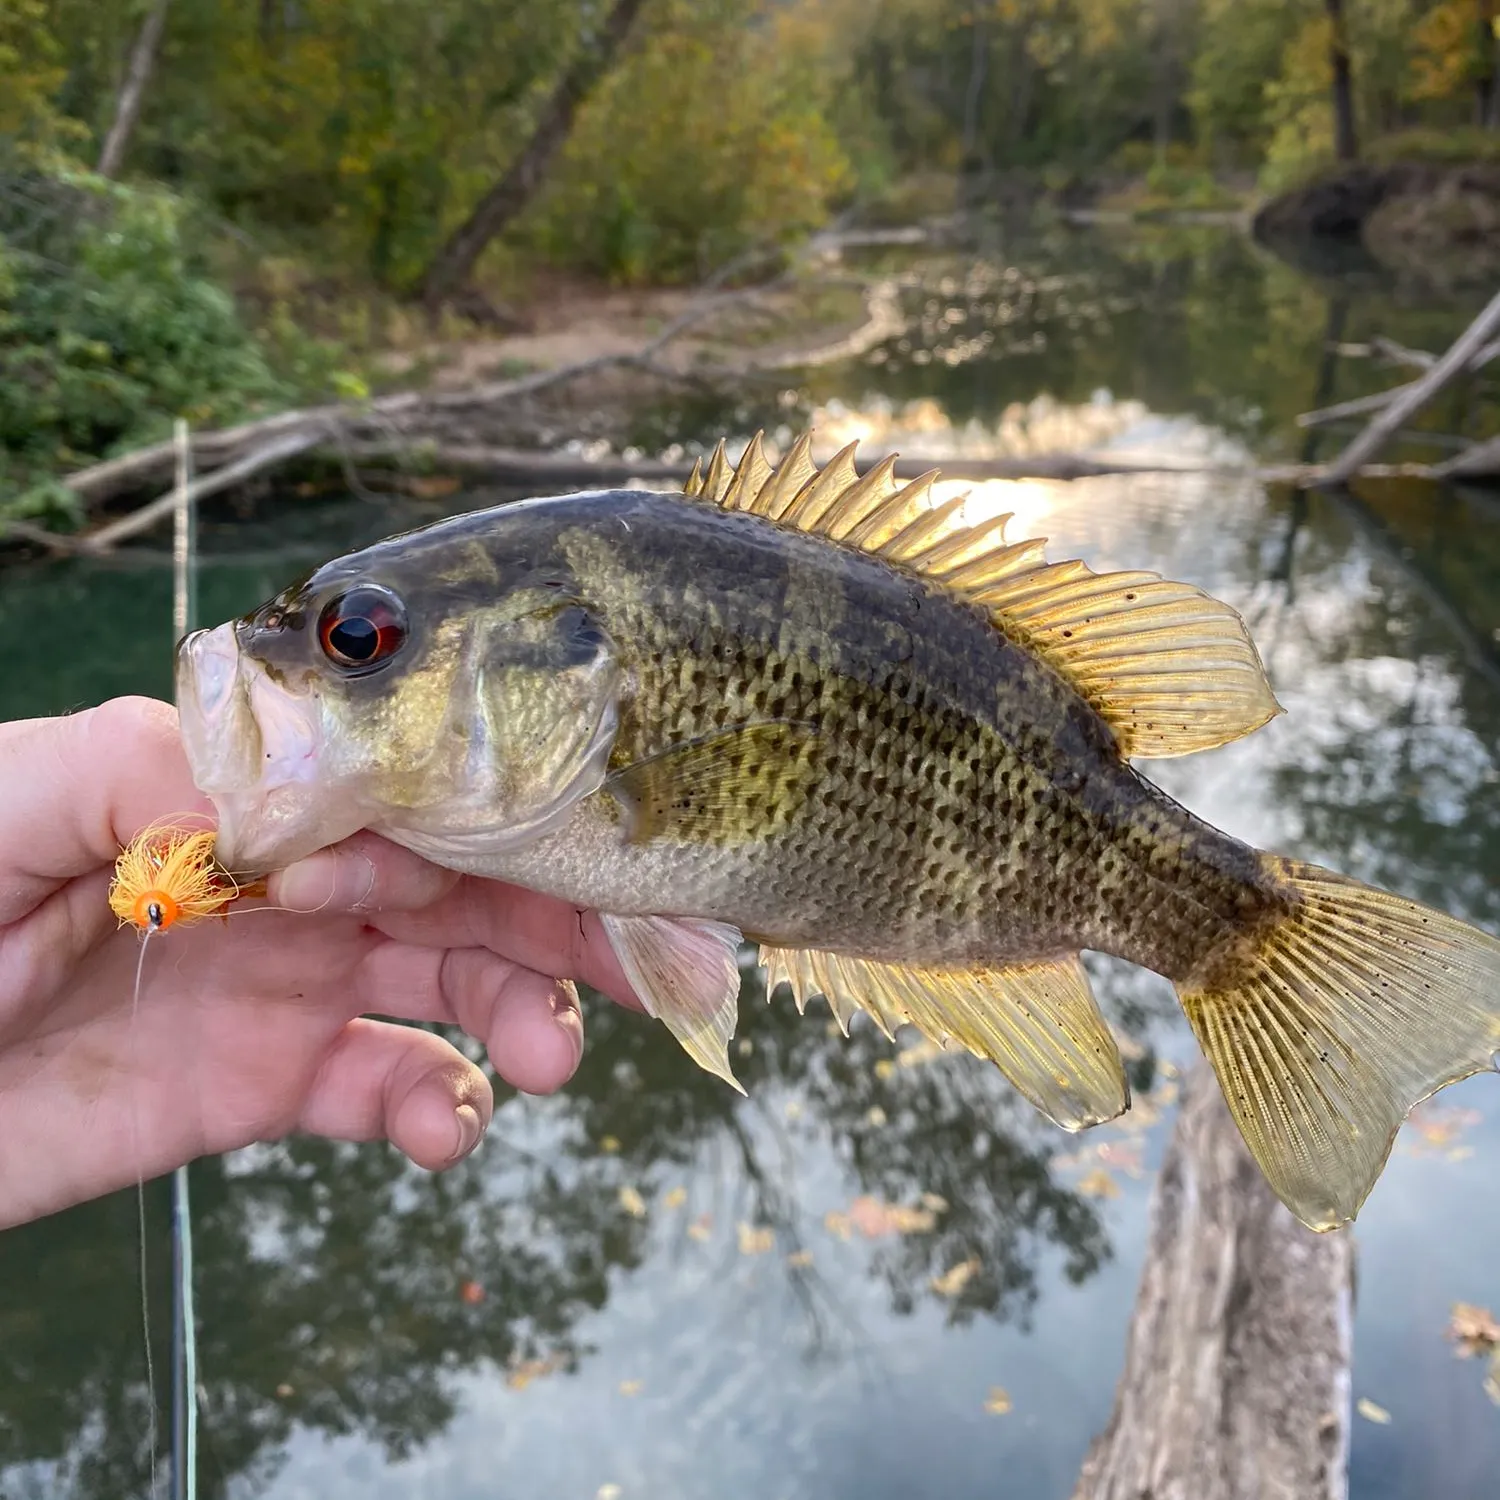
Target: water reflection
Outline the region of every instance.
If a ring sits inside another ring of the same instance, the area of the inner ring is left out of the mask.
[[[1017,1101],[995,1072],[967,1059],[898,1053],[867,1028],[832,1037],[821,1005],[802,1020],[747,976],[737,1067],[748,1102],[692,1068],[653,1026],[592,1004],[589,1051],[575,1086],[556,1100],[507,1099],[481,1157],[442,1179],[413,1172],[386,1150],[289,1141],[195,1168],[204,1412],[204,1495],[536,1495],[757,1493],[899,1495],[992,1495],[997,1465],[1016,1497],[1064,1494],[1111,1395],[1142,1246],[1145,1199],[1164,1125],[1066,1138]],[[1353,502],[1268,492],[1248,479],[1154,475],[974,486],[974,501],[1100,566],[1148,566],[1204,584],[1247,614],[1288,715],[1242,743],[1149,772],[1219,826],[1500,926],[1500,698],[1493,673],[1500,525],[1493,502],[1404,485],[1365,486]],[[1377,330],[1420,344],[1431,309],[1340,302],[1226,236],[1112,257],[1085,245],[1067,277],[974,268],[974,258],[922,270],[911,293],[916,334],[856,370],[822,371],[794,403],[751,395],[739,427],[821,412],[830,442],[859,426],[923,452],[1009,451],[1044,438],[1243,458],[1299,452],[1292,413],[1356,391],[1372,372],[1327,360],[1325,342]],[[131,1194],[0,1236],[0,1495],[113,1500],[146,1493],[149,1452]],[[1361,1223],[1371,1296],[1361,1317],[1356,1385],[1399,1414],[1392,1432],[1355,1434],[1359,1494],[1394,1494],[1389,1476],[1447,1474],[1449,1495],[1500,1460],[1500,1434],[1469,1371],[1430,1364],[1450,1299],[1500,1300],[1485,1284],[1500,1226],[1483,1165],[1497,1145],[1494,1091],[1475,1081],[1474,1160],[1398,1156]],[[56,711],[123,690],[166,691],[167,573],[156,559],[11,574],[0,591],[0,625],[24,646],[0,685],[0,714]],[[225,616],[267,595],[305,561],[405,523],[414,512],[286,508],[238,529],[206,527],[207,551],[243,547],[204,578],[204,611]],[[1131,1049],[1140,1094],[1189,1051],[1168,988],[1150,976],[1099,964],[1100,993]],[[164,1197],[151,1189],[152,1306],[167,1309]],[[1011,1416],[982,1411],[990,1384],[1011,1391]],[[1414,1390],[1408,1370],[1430,1376],[1435,1397]],[[1421,1435],[1440,1405],[1442,1442]]]

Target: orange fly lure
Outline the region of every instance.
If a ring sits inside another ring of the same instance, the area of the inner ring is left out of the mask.
[[[218,862],[214,853],[215,831],[190,829],[159,822],[144,828],[118,856],[108,900],[121,925],[130,924],[146,934],[188,924],[225,912],[230,903],[247,891]]]

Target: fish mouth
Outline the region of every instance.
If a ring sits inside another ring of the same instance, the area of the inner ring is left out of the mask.
[[[326,741],[321,702],[314,687],[298,693],[269,674],[263,664],[242,650],[233,622],[186,636],[178,650],[177,687],[181,736],[195,784],[213,803],[220,822],[215,851],[222,864],[239,876],[263,876],[353,834],[366,824],[366,811],[349,792],[327,782],[324,755]]]

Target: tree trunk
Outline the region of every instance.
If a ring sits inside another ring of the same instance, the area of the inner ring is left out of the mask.
[[[130,56],[125,79],[117,100],[115,116],[100,156],[97,171],[102,177],[113,178],[119,175],[143,106],[145,91],[154,67],[170,0],[155,0],[143,22]]]
[[[1353,100],[1351,66],[1345,29],[1343,0],[1324,0],[1331,25],[1332,102],[1334,115],[1336,156],[1339,161],[1355,161],[1358,157]]]
[[[1347,1231],[1318,1236],[1297,1223],[1276,1198],[1240,1138],[1210,1068],[1201,1063],[1190,1077],[1157,1185],[1147,1252],[1112,1417],[1085,1459],[1073,1500],[1347,1500],[1354,1247]]]
[[[528,206],[543,183],[548,168],[567,139],[579,108],[614,62],[646,0],[616,0],[597,36],[587,43],[560,80],[543,111],[531,137],[504,174],[431,261],[420,280],[416,295],[434,311],[465,283],[487,246]]]
[[[1495,28],[1497,13],[1496,0],[1476,0],[1477,10],[1475,40],[1479,63],[1475,79],[1476,101],[1476,125],[1482,129],[1500,128],[1500,80],[1497,76],[1500,66],[1497,62],[1497,38]]]

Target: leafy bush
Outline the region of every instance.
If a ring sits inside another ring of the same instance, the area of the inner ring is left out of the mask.
[[[297,393],[271,369],[262,347],[244,325],[230,296],[206,277],[184,234],[188,212],[182,201],[166,193],[128,190],[81,174],[61,178],[13,174],[1,184],[12,207],[0,224],[0,504],[37,506],[40,494],[23,495],[50,473],[166,434],[177,415],[203,426],[233,420],[266,403],[285,401]]]

